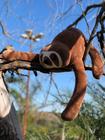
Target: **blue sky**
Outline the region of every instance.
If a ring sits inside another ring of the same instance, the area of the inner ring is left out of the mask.
[[[16,50],[21,51],[28,51],[29,49],[29,42],[23,40],[20,36],[24,31],[28,29],[32,29],[34,34],[40,33],[41,31],[44,35],[44,38],[39,41],[39,42],[31,44],[33,45],[33,52],[39,52],[41,48],[50,42],[58,33],[64,29],[74,21],[81,13],[86,7],[86,6],[91,4],[95,2],[96,3],[98,3],[102,1],[100,0],[83,0],[82,6],[82,10],[79,4],[78,6],[77,4],[73,7],[75,0],[16,0],[18,1],[9,0],[7,4],[7,0],[3,0],[1,1],[0,2],[0,18],[3,22],[7,30],[11,35],[12,39],[8,38],[3,35],[2,34],[0,29],[0,33],[1,49],[7,45],[12,44]],[[75,81],[74,77],[73,72],[69,73],[66,73],[54,74],[54,78],[59,88],[62,92],[65,92],[69,90],[72,91],[74,87],[74,81]],[[39,73],[38,79],[41,81],[44,88],[44,94],[46,94],[46,92],[48,88],[49,83],[47,80],[49,77],[49,75],[44,75],[46,74]],[[86,23],[83,19],[77,26],[85,35],[88,39],[88,32],[86,27]],[[87,19],[89,22],[90,26],[90,30],[91,30],[94,24],[94,15],[96,12],[96,10],[92,10],[87,17]],[[96,82],[96,80],[92,77],[91,72],[88,72],[88,81],[91,82]],[[61,17],[62,13],[66,11],[71,6],[72,6],[69,12],[63,17]],[[56,90],[53,86],[51,92],[55,93],[56,95]],[[39,98],[43,98],[43,93],[39,95],[41,96],[40,97],[38,96],[38,100],[40,99]],[[104,81],[104,77],[102,77],[100,81],[102,82]],[[33,80],[33,74],[32,76],[32,82]],[[93,43],[96,45],[96,42]]]

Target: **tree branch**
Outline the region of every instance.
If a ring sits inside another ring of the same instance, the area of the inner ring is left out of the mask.
[[[87,15],[88,11],[94,8],[104,7],[102,6],[105,5],[105,2],[101,2],[103,3],[95,4],[91,5],[87,7],[85,11],[83,11],[83,12],[80,16],[80,17],[76,19],[78,20],[75,20],[72,24],[67,27],[68,28],[70,28],[75,25],[83,18],[84,18],[84,15]]]
[[[69,72],[73,70],[68,67],[62,68],[58,68],[46,69],[41,66],[41,65],[36,63],[35,65],[35,62],[33,66],[31,63],[32,62],[16,60],[15,61],[11,61],[6,63],[1,64],[0,67],[0,71],[4,71],[13,70],[14,71],[19,69],[30,70],[35,71],[33,70],[38,71],[39,71],[43,73],[49,73],[53,72],[57,73],[62,72]],[[92,71],[92,67],[90,66],[85,66],[85,70],[87,70]],[[104,76],[105,74],[105,73],[103,74]]]
[[[89,10],[91,10],[93,8],[97,8],[101,7],[101,9],[96,19],[96,21],[92,31],[90,35],[89,40],[87,43],[87,47],[85,52],[83,60],[84,60],[84,64],[87,56],[87,55],[89,52],[91,45],[90,44],[92,40],[93,40],[96,35],[96,31],[98,26],[98,23],[101,23],[102,26],[102,22],[99,20],[103,20],[101,19],[103,14],[105,11],[105,1],[103,2],[98,4],[94,4],[87,7],[85,11],[84,10],[78,19],[77,17],[77,21],[76,19],[72,24],[67,27],[67,29],[68,29],[75,25],[83,18],[84,18],[84,14],[86,16]],[[103,45],[102,42],[103,44],[102,40],[100,46],[101,44],[101,49],[102,48],[104,48],[102,45]],[[105,49],[102,50],[103,54],[104,54],[103,50],[104,52],[104,50]],[[101,31],[101,35],[102,37],[102,33]]]

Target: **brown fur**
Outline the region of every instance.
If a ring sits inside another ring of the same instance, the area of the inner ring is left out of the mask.
[[[71,29],[66,29],[55,37],[53,41],[48,45],[44,48],[43,47],[42,51],[49,52],[53,51],[54,52],[58,53],[60,57],[62,60],[62,66],[60,67],[67,67],[74,70],[75,76],[75,81],[76,79],[75,88],[73,94],[67,106],[61,115],[62,119],[67,120],[72,120],[76,118],[79,112],[83,102],[84,96],[86,91],[87,83],[87,77],[85,73],[85,69],[84,65],[83,60],[84,53],[86,49],[86,44],[87,44],[84,36],[82,32],[75,28],[69,28]],[[22,60],[31,61],[35,63],[40,63],[39,59],[40,55],[42,58],[43,54],[42,52],[42,55],[30,53],[27,53],[19,52],[12,51],[9,53],[4,52],[1,56],[7,60]],[[101,58],[98,52],[95,48],[91,46],[90,51],[89,53],[92,60],[93,74],[94,77],[98,79],[99,79],[102,74],[103,74],[103,63]],[[41,64],[42,68],[46,68],[44,63],[46,63],[48,65],[50,65],[50,61],[47,56]],[[57,67],[58,60],[54,56],[52,53],[51,60]]]
[[[75,84],[75,88],[72,96],[66,108],[61,115],[62,119],[67,120],[72,120],[76,118],[79,112],[83,102],[84,96],[86,91],[87,83],[87,77],[86,77],[84,65],[83,60],[84,53],[86,49],[86,46],[87,42],[82,32],[75,28],[70,28],[69,30],[67,29],[62,32],[56,36],[52,42],[51,43],[49,48],[49,45],[42,49],[45,51],[56,51],[61,57],[63,61],[63,63],[62,67],[68,67],[73,69],[75,74],[76,83]],[[91,45],[90,51],[89,53],[92,60],[93,74],[94,77],[98,79],[100,78],[100,77],[103,73],[103,63],[101,58],[97,50],[92,46]],[[53,58],[53,62],[57,60]]]

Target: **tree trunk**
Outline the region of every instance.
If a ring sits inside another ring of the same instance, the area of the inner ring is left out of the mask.
[[[22,136],[18,120],[14,106],[12,102],[10,101],[9,92],[5,83],[4,79],[2,75],[2,72],[0,72],[0,140],[23,140],[22,137]]]

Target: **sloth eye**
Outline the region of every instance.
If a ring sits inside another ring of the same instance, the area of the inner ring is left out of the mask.
[[[47,56],[45,56],[43,62],[48,65],[52,65],[51,61],[50,60]]]
[[[58,58],[56,54],[52,53],[50,56],[51,60],[53,61],[56,66],[59,66],[59,62]]]

